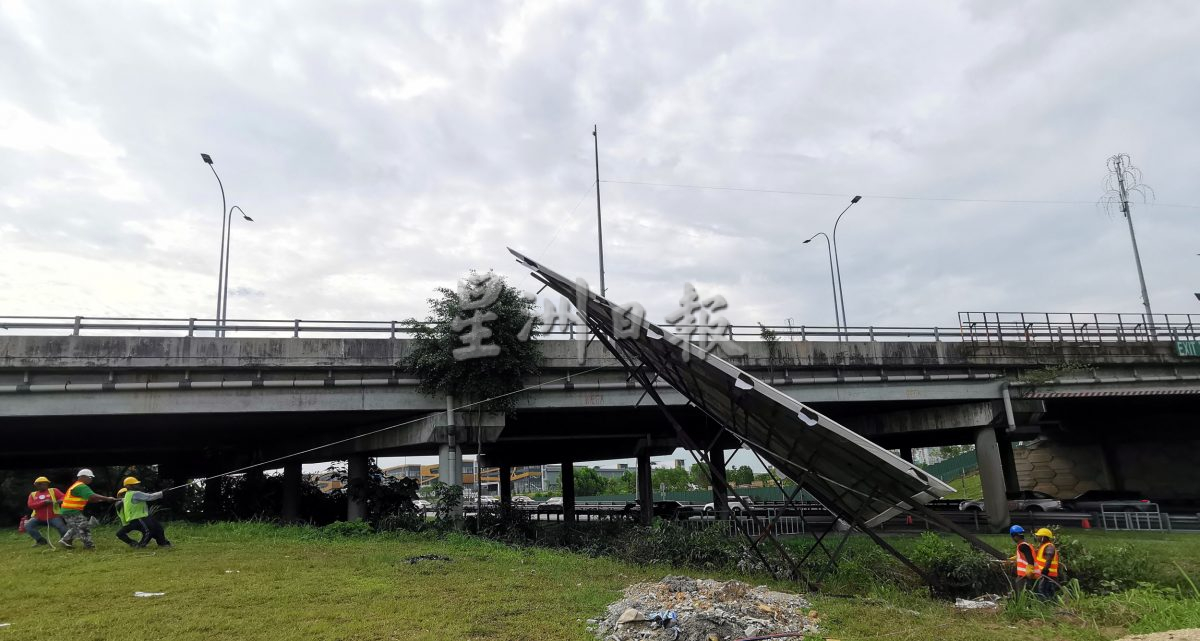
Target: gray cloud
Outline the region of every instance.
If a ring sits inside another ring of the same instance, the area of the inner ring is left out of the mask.
[[[198,153],[213,154],[229,196],[256,220],[234,223],[231,316],[384,319],[421,315],[433,287],[451,284],[469,269],[496,269],[520,285],[533,287],[503,249],[513,245],[561,271],[597,281],[590,125],[600,123],[602,179],[867,195],[841,223],[839,242],[850,322],[882,325],[955,324],[962,310],[1139,311],[1138,290],[1125,223],[1089,205],[1025,205],[875,198],[882,195],[1096,201],[1107,155],[1129,151],[1163,203],[1200,203],[1197,181],[1200,96],[1199,10],[1188,3],[987,3],[939,5],[605,3],[601,5],[474,3],[325,5],[262,2],[251,5],[185,6],[4,4],[0,36],[0,314],[211,315],[219,233],[219,194]],[[831,324],[828,266],[822,244],[800,244],[816,231],[828,231],[846,199],[604,183],[603,191],[608,289],[620,301],[640,300],[657,320],[673,307],[685,281],[728,298],[734,322]],[[1146,205],[1133,210],[1156,311],[1195,312],[1196,209]]]

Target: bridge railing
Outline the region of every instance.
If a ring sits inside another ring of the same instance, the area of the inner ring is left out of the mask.
[[[1104,342],[1134,342],[1196,340],[1200,335],[1200,315],[1180,314],[1083,313],[976,312],[959,312],[959,321],[964,339],[979,343],[1006,342],[1070,342],[1081,343]]]
[[[1200,340],[1200,315],[1182,314],[1158,314],[1151,318],[1141,314],[960,312],[958,327],[858,326],[845,328],[798,325],[730,325],[728,332],[734,339],[751,340],[774,339],[785,341],[887,341],[967,342],[979,344],[1027,342],[1068,342],[1077,343]],[[384,321],[279,319],[231,319],[222,324],[211,318],[154,318],[31,316],[0,316],[0,335],[188,336],[336,338],[341,337],[400,338],[412,336],[428,324],[393,320]],[[587,339],[588,333],[579,326],[565,328],[557,326],[548,331],[539,328],[539,334],[554,339]],[[708,329],[703,326],[680,324],[662,324],[664,328],[683,335]]]

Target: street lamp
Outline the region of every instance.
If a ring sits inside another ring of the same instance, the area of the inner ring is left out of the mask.
[[[228,311],[227,307],[230,247],[232,232],[232,214],[234,209],[238,210],[244,220],[249,222],[253,222],[252,218],[248,216],[240,206],[234,205],[229,209],[224,226],[228,229],[225,237],[224,258],[224,280],[222,288],[222,297],[221,304],[222,314],[221,325],[224,326],[227,319]],[[221,335],[224,336],[224,328]]]
[[[221,192],[222,202],[222,225],[220,245],[217,302],[217,308],[215,316],[215,324],[219,327],[222,316],[222,298],[224,278],[226,240],[226,203],[225,194],[222,183],[215,169],[211,156],[205,153],[201,153],[202,160],[209,166],[217,180]],[[219,331],[214,328],[214,336],[219,336]]]
[[[837,242],[837,228],[841,218],[852,206],[860,201],[862,197],[859,195],[855,195],[847,206],[839,215],[835,221],[833,236],[833,250],[837,276],[837,286],[841,309],[841,323],[844,330],[848,330],[848,323],[844,303],[844,291],[842,284],[840,273],[840,261],[838,257]]]
[[[834,266],[832,254],[830,238],[825,232],[819,232],[801,243],[806,245],[819,236],[823,237],[827,246],[827,253],[829,261],[831,285],[833,296],[833,305],[835,313],[835,325],[840,328],[840,319],[838,311],[838,294],[836,285],[834,281]]]

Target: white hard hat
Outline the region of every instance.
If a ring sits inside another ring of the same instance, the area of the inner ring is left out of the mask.
[[[86,477],[95,478],[93,471],[87,468],[79,470],[76,476],[79,477]]]

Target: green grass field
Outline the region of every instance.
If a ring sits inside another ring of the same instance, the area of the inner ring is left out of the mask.
[[[981,479],[977,470],[967,475],[953,478],[946,482],[957,491],[946,497],[948,498],[965,500],[982,498],[982,492]]]
[[[627,584],[674,574],[702,574],[653,566],[640,566],[557,551],[518,549],[462,536],[437,539],[407,533],[324,540],[309,529],[253,524],[198,526],[172,524],[168,531],[177,548],[166,552],[125,549],[113,536],[112,528],[97,529],[97,551],[53,551],[29,548],[30,538],[13,534],[0,538],[0,620],[0,639],[159,640],[180,641],[221,639],[506,640],[587,640],[586,619],[599,616]],[[956,612],[949,604],[912,593],[879,591],[853,598],[812,596],[828,637],[844,640],[885,638],[891,640],[960,639],[1010,641],[1014,638],[1099,640],[1118,638],[1126,629],[1125,624],[1103,625],[1063,615],[1016,621],[1003,613]],[[1172,557],[1191,556],[1190,567],[1200,565],[1200,535],[1153,535],[1148,541]],[[407,557],[436,553],[453,559],[409,564]],[[134,598],[134,591],[166,592],[162,598]]]

